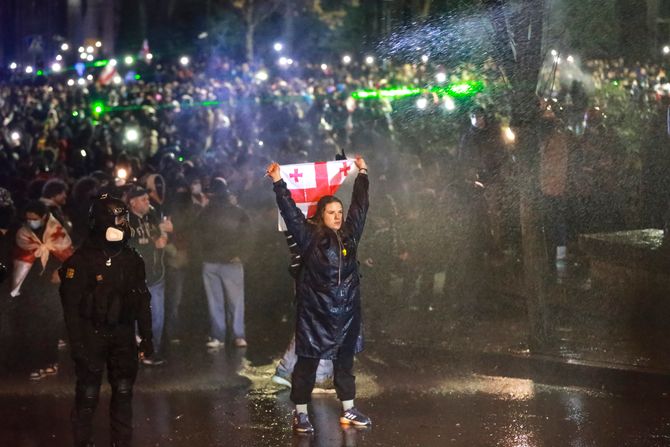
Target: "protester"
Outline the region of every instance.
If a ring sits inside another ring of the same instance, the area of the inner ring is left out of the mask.
[[[245,302],[244,283],[244,261],[248,254],[250,220],[246,212],[236,203],[236,199],[229,189],[226,180],[220,177],[214,179],[211,186],[209,203],[199,215],[196,225],[196,234],[198,234],[202,261],[202,275],[208,302],[211,329],[207,346],[214,349],[221,348],[226,340],[228,319],[232,322],[231,335],[235,347],[242,348],[247,346],[244,317]]]
[[[317,367],[321,358],[332,359],[334,364],[334,384],[343,408],[340,423],[361,426],[371,426],[371,420],[353,406],[356,393],[353,371],[354,353],[362,351],[361,312],[361,302],[357,259],[356,254],[362,234],[368,207],[368,187],[367,166],[363,158],[358,157],[355,163],[360,172],[355,182],[351,205],[345,222],[341,200],[333,196],[324,196],[318,202],[315,216],[316,226],[307,223],[305,217],[293,200],[285,182],[281,179],[280,166],[276,163],[269,164],[267,172],[273,182],[278,205],[288,230],[300,248],[304,270],[298,278],[296,289],[297,311],[296,334],[296,352],[298,359],[293,371],[292,380],[291,399],[296,406],[293,419],[293,428],[295,432],[312,433],[314,429],[308,417],[307,408],[315,381]]]

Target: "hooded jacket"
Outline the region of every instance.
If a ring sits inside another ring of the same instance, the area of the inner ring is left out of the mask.
[[[303,266],[296,281],[297,318],[296,323],[296,354],[301,357],[332,359],[343,353],[356,353],[362,350],[360,283],[358,269],[357,252],[364,225],[369,204],[368,195],[369,180],[367,174],[359,174],[355,181],[352,198],[345,222],[338,231],[319,225],[310,225],[296,205],[284,181],[280,180],[274,184],[277,203],[288,230],[298,247],[302,258]]]

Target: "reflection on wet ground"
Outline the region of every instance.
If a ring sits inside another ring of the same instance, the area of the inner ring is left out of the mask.
[[[432,354],[430,350],[399,349],[387,344],[374,344],[358,361],[359,406],[373,417],[374,427],[366,430],[344,429],[339,424],[340,404],[333,395],[315,395],[311,409],[312,420],[317,430],[313,436],[294,436],[290,427],[291,404],[287,392],[270,383],[273,363],[252,364],[247,358],[255,355],[245,350],[221,350],[217,352],[183,348],[173,349],[170,363],[163,368],[141,370],[135,397],[136,446],[440,446],[451,445],[476,446],[670,446],[670,407],[667,393],[638,398],[634,392],[618,394],[582,387],[545,385],[528,378],[515,378],[507,374],[483,374],[477,371],[484,368],[495,369],[495,365],[483,365],[481,360]],[[69,446],[69,410],[72,399],[73,377],[66,361],[62,374],[37,383],[10,379],[2,384],[0,394],[0,437],[3,446]],[[96,422],[98,445],[106,445],[108,391],[101,400]]]

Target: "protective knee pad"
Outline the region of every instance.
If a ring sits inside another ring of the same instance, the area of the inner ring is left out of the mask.
[[[121,379],[116,382],[114,389],[115,392],[119,398],[129,398],[132,394],[133,385],[133,381],[129,379]]]
[[[79,397],[77,405],[80,410],[88,409],[89,410],[94,410],[98,403],[100,387],[97,385],[86,385],[79,388]]]

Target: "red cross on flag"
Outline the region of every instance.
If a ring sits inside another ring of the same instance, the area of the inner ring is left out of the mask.
[[[281,177],[285,181],[294,201],[308,219],[313,216],[319,199],[326,195],[334,195],[345,180],[357,171],[354,160],[349,160],[295,164],[280,166]],[[285,225],[280,214],[279,219],[279,230],[286,230]]]

